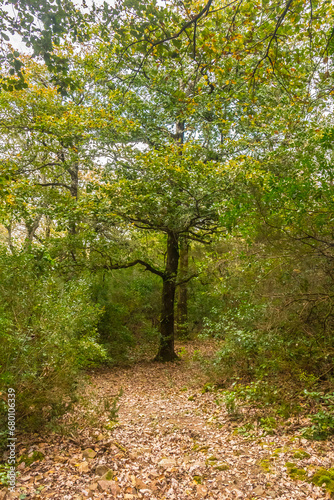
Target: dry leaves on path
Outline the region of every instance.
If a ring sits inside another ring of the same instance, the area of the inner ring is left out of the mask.
[[[206,499],[211,500],[246,499],[250,500],[258,498],[287,500],[328,498],[324,490],[305,481],[292,480],[287,473],[286,463],[291,461],[296,449],[304,451],[294,463],[311,471],[318,467],[333,467],[334,452],[330,443],[322,444],[307,441],[291,435],[269,436],[248,440],[234,434],[226,410],[216,402],[214,392],[201,393],[205,380],[196,363],[182,361],[174,364],[144,363],[128,368],[118,368],[93,375],[84,396],[95,404],[95,413],[91,410],[91,422],[87,421],[87,412],[82,422],[82,428],[71,436],[63,437],[55,433],[42,438],[36,435],[27,437],[20,442],[19,453],[28,455],[40,451],[44,458],[34,462],[28,467],[21,463],[16,494],[10,498],[50,498],[66,500],[93,499],[141,499],[160,500]],[[123,392],[119,402],[120,407],[117,426],[109,422],[102,402],[113,399],[122,386]],[[74,416],[68,415],[68,426]],[[78,407],[76,417],[83,411]]]

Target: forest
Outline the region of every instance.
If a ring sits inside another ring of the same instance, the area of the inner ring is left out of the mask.
[[[117,0],[97,3],[66,0],[2,0],[0,7],[0,354],[0,499],[19,498],[92,498],[207,499],[258,498],[296,499],[332,498],[334,494],[334,124],[334,5],[332,0]],[[15,439],[16,455],[12,463],[9,444]]]

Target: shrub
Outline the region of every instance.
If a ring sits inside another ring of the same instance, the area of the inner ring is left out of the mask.
[[[0,352],[0,377],[1,391],[5,392],[10,387],[15,388],[17,425],[21,428],[36,429],[45,422],[67,410],[74,396],[80,370],[97,364],[106,359],[106,350],[98,344],[97,324],[101,313],[100,308],[91,302],[89,284],[85,278],[74,279],[65,281],[58,276],[51,263],[40,252],[22,253],[12,256],[3,251],[0,254],[0,292],[1,296],[0,319],[0,335],[2,348]],[[6,404],[2,404],[0,411],[6,414]]]

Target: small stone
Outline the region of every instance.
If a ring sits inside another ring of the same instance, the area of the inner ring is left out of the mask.
[[[89,487],[89,488],[91,491],[95,491],[98,487],[98,484],[96,483],[92,483]]]
[[[26,465],[25,466],[25,462],[21,462],[18,466],[17,469],[20,470],[21,470],[25,469]]]
[[[95,471],[98,476],[102,476],[106,474],[109,470],[109,467],[106,465],[98,465],[95,469]]]
[[[93,449],[89,448],[87,449],[85,449],[82,454],[84,458],[90,459],[94,459],[95,458],[97,454],[96,453]]]

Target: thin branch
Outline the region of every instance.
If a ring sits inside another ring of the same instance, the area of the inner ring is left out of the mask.
[[[44,186],[54,186],[63,187],[69,190],[71,190],[71,187],[65,184],[56,182],[57,183],[53,183],[52,182],[48,183],[36,183],[35,185],[46,187]]]
[[[176,282],[176,286],[179,286],[188,282],[195,277],[198,277],[198,273],[194,273],[183,280]]]
[[[281,25],[293,1],[294,0],[288,0],[288,1],[284,10],[280,16],[277,22],[275,27],[274,32],[270,38],[270,40],[265,54],[258,62],[252,73],[253,78],[258,68],[262,61],[263,61],[268,57],[270,48],[272,43],[276,36],[277,32]]]

